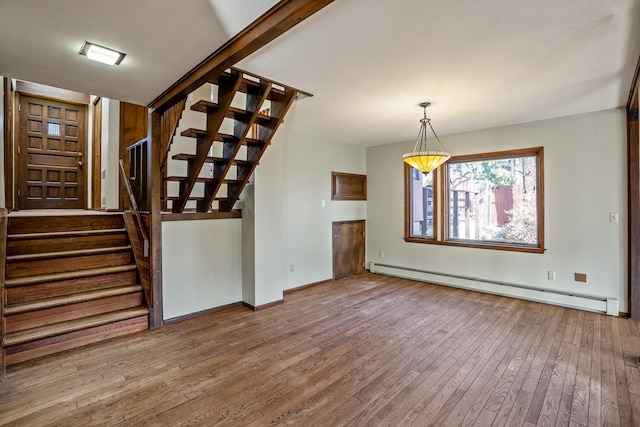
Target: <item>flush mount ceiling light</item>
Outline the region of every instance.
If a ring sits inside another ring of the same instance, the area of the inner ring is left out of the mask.
[[[82,48],[79,53],[86,56],[88,58],[95,61],[110,65],[119,65],[127,54],[121,52],[88,42],[85,42]]]
[[[423,102],[419,104],[424,110],[424,117],[420,120],[421,126],[415,146],[412,152],[403,155],[403,161],[423,173],[427,173],[432,171],[445,162],[450,158],[450,153],[446,152],[431,124],[430,119],[426,117],[426,108],[432,104],[429,102]],[[432,151],[427,149],[427,124],[439,144],[441,151]]]

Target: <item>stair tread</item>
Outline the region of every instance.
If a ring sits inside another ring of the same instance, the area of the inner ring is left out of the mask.
[[[70,231],[48,232],[24,233],[6,235],[8,240],[17,240],[40,239],[66,237],[78,237],[98,235],[127,233],[125,228],[117,228],[115,229],[104,229],[90,230]]]
[[[256,88],[260,88],[260,81],[250,80],[243,76],[241,82],[238,92],[247,93],[249,87]],[[278,95],[282,96],[286,93],[282,89],[272,86],[267,99],[271,99],[273,95]],[[226,71],[220,75],[216,78],[209,80],[209,82],[218,85],[221,78],[230,78],[231,74]]]
[[[187,181],[188,179],[187,177],[179,176],[169,176],[164,179],[167,181]],[[214,182],[213,178],[205,177],[198,177],[195,182]],[[222,182],[226,183],[230,183],[239,182],[238,180],[230,179],[223,179]]]
[[[230,161],[231,163],[243,165],[249,163],[247,160],[235,159],[225,159],[220,157],[216,157],[208,156],[205,160],[206,163],[225,163]],[[191,160],[196,158],[196,156],[192,154],[180,153],[172,156],[172,159],[177,160]]]
[[[211,101],[205,100],[199,100],[190,107],[191,111],[206,112],[210,110],[214,110],[219,107],[217,103]],[[236,118],[236,116],[243,117],[251,116],[252,113],[240,108],[230,106],[226,112],[226,117],[231,118]],[[276,119],[268,115],[262,113],[258,113],[257,118],[261,121],[271,121]]]
[[[77,270],[65,272],[49,274],[26,276],[15,278],[5,280],[5,287],[13,287],[27,285],[31,285],[46,282],[56,281],[80,278],[101,275],[131,271],[137,268],[135,264],[127,264],[127,265],[93,268]]]
[[[10,346],[24,343],[80,330],[126,319],[140,316],[148,314],[148,308],[142,306],[138,307],[101,314],[39,327],[17,332],[7,334],[3,342],[4,346]]]
[[[201,137],[206,135],[206,131],[201,129],[193,128],[189,128],[181,132],[181,136],[194,138]],[[237,142],[238,138],[232,135],[224,133],[217,133],[215,140],[223,142]],[[250,144],[260,144],[262,143],[259,139],[246,137],[245,141]]]
[[[7,256],[6,258],[7,262],[27,261],[48,259],[78,256],[103,254],[106,253],[121,252],[131,250],[130,244],[125,246],[99,248],[61,251],[44,253],[40,253],[16,255]]]
[[[85,292],[69,295],[26,303],[18,304],[6,307],[4,311],[6,316],[33,311],[46,309],[61,306],[79,303],[98,299],[102,298],[115,296],[142,291],[141,285],[129,285],[127,286],[122,286]]]
[[[193,201],[197,201],[204,200],[204,196],[188,196],[190,197],[186,200]],[[178,200],[180,196],[167,196],[166,199],[168,201]],[[224,197],[214,197],[213,200],[225,200],[228,198]]]

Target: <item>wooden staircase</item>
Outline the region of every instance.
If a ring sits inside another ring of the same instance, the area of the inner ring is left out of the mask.
[[[195,202],[196,212],[231,212],[278,128],[282,123],[288,110],[300,91],[236,68],[232,68],[209,80],[209,84],[217,86],[217,102],[202,100],[193,103],[189,109],[206,115],[206,129],[187,128],[181,131],[180,135],[194,140],[195,146],[191,153],[180,152],[172,155],[170,160],[186,162],[186,172],[184,176],[166,175],[166,161],[169,157],[173,135],[177,130],[181,115],[178,110],[187,104],[182,100],[163,115],[163,144],[166,148],[162,163],[165,173],[165,182],[179,182],[178,194],[165,194],[165,202],[171,202],[171,212],[176,213],[184,212],[188,202]],[[221,130],[232,121],[232,131],[226,133]],[[194,192],[197,183],[203,187]],[[220,154],[213,156],[214,150]]]
[[[37,215],[31,216],[9,216],[7,235],[3,323],[6,327],[2,347],[7,365],[13,364],[110,338],[148,329],[148,309],[142,289],[122,214],[102,214],[45,216]]]

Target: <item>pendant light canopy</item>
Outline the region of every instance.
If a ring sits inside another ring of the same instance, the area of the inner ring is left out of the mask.
[[[419,104],[424,109],[424,117],[420,120],[421,126],[415,146],[412,152],[403,155],[403,161],[423,173],[429,173],[445,162],[451,157],[450,153],[446,152],[444,148],[426,115],[426,108],[432,104],[429,102],[423,102]],[[427,143],[427,124],[438,143],[441,150],[428,150]]]

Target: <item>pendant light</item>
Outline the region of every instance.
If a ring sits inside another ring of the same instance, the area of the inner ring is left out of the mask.
[[[450,153],[446,152],[444,148],[426,115],[426,108],[432,104],[429,102],[423,102],[419,104],[424,109],[424,117],[420,120],[421,126],[416,143],[412,152],[403,155],[403,161],[423,173],[429,173],[445,162],[451,157]],[[439,145],[441,150],[437,151],[428,150],[427,145],[427,124]]]

